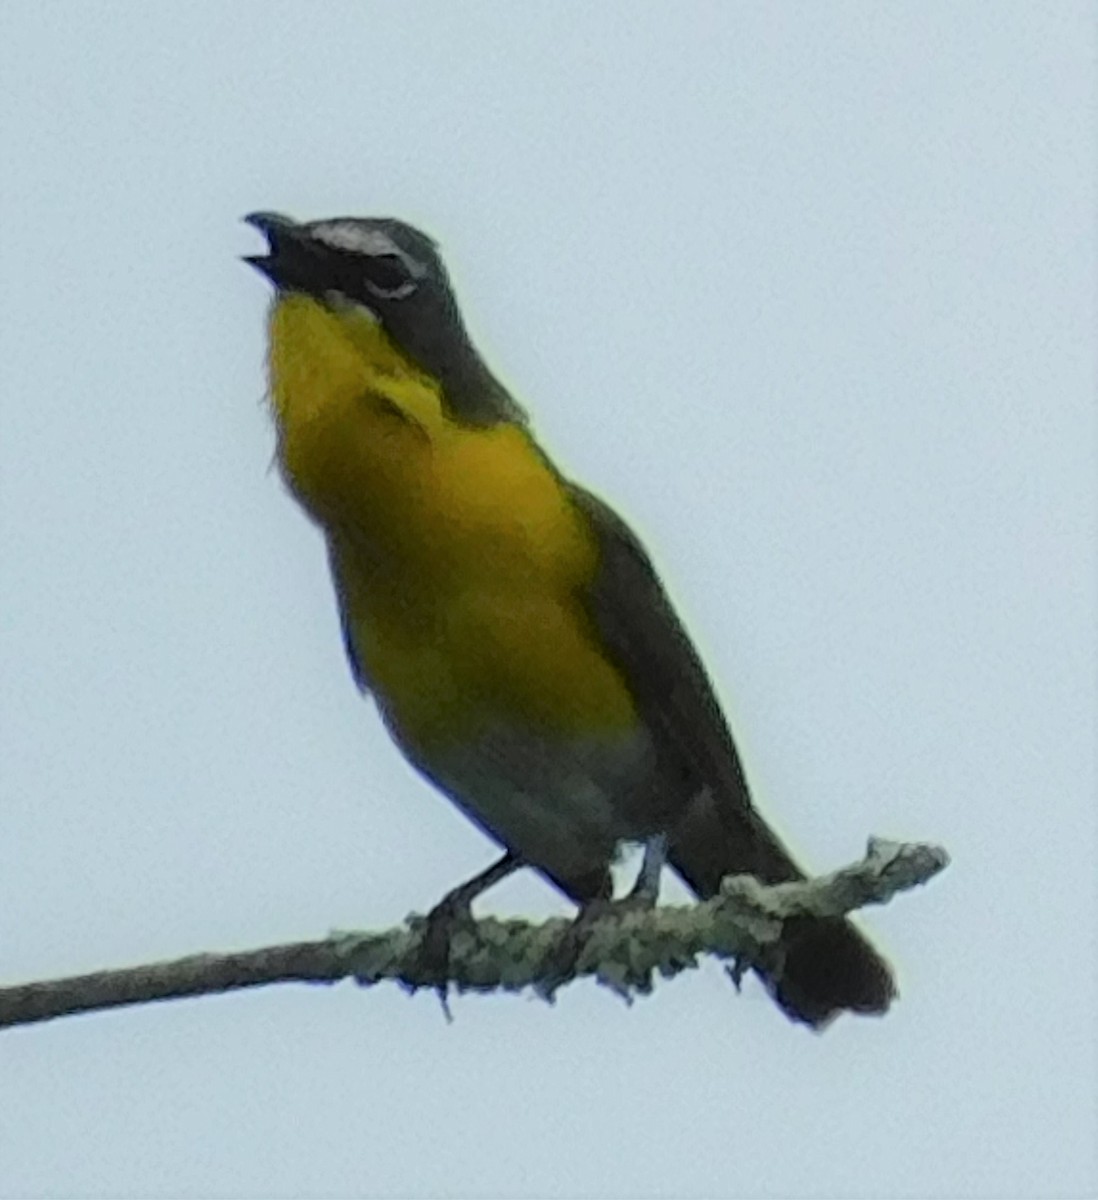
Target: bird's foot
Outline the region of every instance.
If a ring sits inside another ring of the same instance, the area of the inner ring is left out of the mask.
[[[412,956],[407,975],[413,988],[427,987],[437,993],[447,1021],[453,1021],[448,999],[451,951],[455,937],[474,923],[470,904],[458,896],[447,895],[422,920],[420,941]]]
[[[453,1021],[448,1001],[451,953],[455,936],[475,925],[471,909],[472,902],[483,892],[521,867],[522,859],[508,851],[489,867],[467,882],[453,889],[442,898],[419,923],[422,931],[418,945],[412,952],[406,973],[406,980],[412,991],[425,986],[437,992],[447,1021]]]
[[[600,898],[586,903],[551,952],[545,976],[536,991],[550,1001],[559,987],[574,978],[595,927],[605,919],[620,919],[634,913],[650,911],[657,903],[661,873],[667,859],[667,836],[659,832],[645,839],[643,861],[632,890],[619,900]]]
[[[606,920],[619,920],[635,913],[651,911],[655,904],[655,897],[646,891],[636,889],[618,900],[597,899],[586,904],[567,928],[549,954],[544,974],[536,989],[543,998],[552,1000],[557,990],[575,977],[583,965],[583,956],[597,927]]]

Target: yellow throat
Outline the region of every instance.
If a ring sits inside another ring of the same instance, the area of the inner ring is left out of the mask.
[[[487,426],[463,424],[449,411],[440,385],[407,359],[374,320],[360,308],[335,309],[299,293],[277,297],[270,318],[270,389],[281,469],[292,491],[326,533],[352,650],[397,731],[410,742],[436,742],[503,718],[544,730],[595,735],[631,726],[637,717],[620,675],[605,659],[580,598],[598,571],[598,545],[589,525],[524,425],[510,420]]]

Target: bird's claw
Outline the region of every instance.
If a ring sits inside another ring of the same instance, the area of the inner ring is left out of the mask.
[[[470,925],[473,919],[469,905],[455,903],[447,898],[434,907],[421,921],[422,930],[418,946],[414,952],[408,975],[413,988],[426,987],[435,990],[448,1023],[453,1019],[448,1000],[451,951],[455,935]]]
[[[655,906],[655,898],[646,891],[636,890],[618,900],[596,900],[585,905],[565,930],[548,954],[543,975],[535,990],[545,999],[552,1000],[557,990],[575,977],[585,951],[597,926],[605,920],[619,920],[633,913],[650,911]]]

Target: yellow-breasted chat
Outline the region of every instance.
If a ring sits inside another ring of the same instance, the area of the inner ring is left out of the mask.
[[[611,896],[610,866],[621,842],[646,846],[637,892],[652,897],[665,860],[700,898],[714,895],[726,874],[749,873],[768,883],[804,876],[752,803],[742,764],[704,668],[638,539],[610,507],[562,474],[536,441],[526,413],[484,363],[466,332],[448,276],[433,240],[397,219],[339,218],[300,223],[278,214],[258,212],[245,219],[267,238],[268,251],[248,258],[276,287],[269,319],[269,394],[283,479],[326,538],[350,668],[360,689],[372,695],[394,740],[412,763],[504,850],[499,862],[446,897],[450,909],[465,908],[478,893],[520,866],[535,868],[584,910]],[[789,931],[781,977],[763,979],[788,1016],[818,1027],[842,1010],[883,1013],[895,993],[890,969],[849,920],[804,920]]]

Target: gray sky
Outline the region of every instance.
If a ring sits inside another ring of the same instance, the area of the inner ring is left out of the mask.
[[[1058,1196],[1095,1190],[1095,353],[1094,11],[1085,4],[27,4],[1,5],[0,578],[0,975],[6,983],[394,923],[487,863],[495,849],[403,763],[345,669],[321,544],[273,474],[262,365],[266,287],[236,259],[259,246],[242,213],[401,215],[440,238],[476,339],[566,469],[610,499],[642,531],[714,674],[763,808],[816,870],[858,857],[869,834],[944,842],[955,858],[946,876],[865,919],[898,968],[903,997],[885,1021],[842,1019],[821,1038],[786,1023],[754,983],[738,998],[713,964],[632,1007],[579,984],[551,1008],[526,998],[461,999],[448,1027],[432,998],[384,990],[286,988],[67,1020],[0,1035],[0,1194],[7,1196]],[[498,888],[486,908],[535,916],[566,910],[532,875]]]

